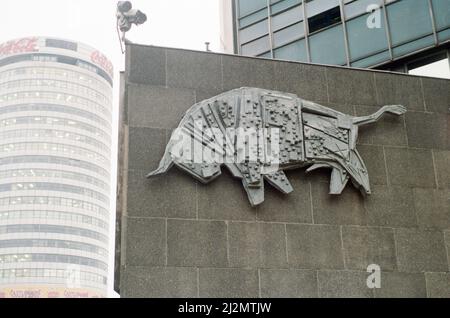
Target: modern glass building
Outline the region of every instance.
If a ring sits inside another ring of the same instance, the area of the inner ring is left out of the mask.
[[[106,297],[107,293],[110,200],[112,92],[113,67],[107,58],[97,50],[82,44],[54,38],[32,37],[10,41],[0,45],[0,297]]]
[[[222,0],[223,15],[227,16],[225,3],[229,3],[228,10],[233,11],[233,22],[222,28],[229,29],[231,24],[234,30],[233,46],[230,42],[230,37],[222,36],[223,48],[234,48],[234,53],[245,55],[305,62],[367,68],[378,68],[405,72],[427,64],[446,59],[448,65],[450,42],[450,0],[234,0]]]

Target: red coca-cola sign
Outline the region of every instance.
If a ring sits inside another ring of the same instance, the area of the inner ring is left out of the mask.
[[[96,64],[98,65],[108,72],[111,77],[113,77],[113,64],[109,61],[105,55],[98,51],[96,51],[91,54],[91,61]]]
[[[22,38],[22,39],[10,41],[2,44],[0,44],[0,56],[10,55],[15,54],[21,53],[36,52],[38,51],[38,38]]]

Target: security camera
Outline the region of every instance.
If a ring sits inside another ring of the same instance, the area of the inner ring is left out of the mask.
[[[125,13],[131,10],[132,9],[132,5],[130,1],[119,1],[117,5],[118,11],[122,13]]]
[[[117,14],[118,24],[120,31],[124,32],[128,32],[131,28],[132,24],[139,25],[145,23],[147,20],[147,16],[142,12],[140,10],[132,9],[132,5],[130,1],[119,1],[117,5]]]

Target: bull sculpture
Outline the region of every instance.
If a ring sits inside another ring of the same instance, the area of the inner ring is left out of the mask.
[[[173,133],[159,166],[149,177],[165,173],[174,165],[187,172],[201,182],[206,184],[217,178],[221,173],[221,168],[224,164],[234,177],[241,179],[252,207],[264,202],[264,180],[286,195],[294,190],[283,171],[306,167],[308,172],[321,168],[331,168],[330,194],[341,194],[349,180],[364,194],[371,194],[367,168],[356,149],[359,126],[377,122],[386,112],[400,116],[406,112],[406,108],[399,105],[385,106],[370,116],[354,117],[303,99],[291,94],[255,88],[240,88],[222,94],[194,105],[187,111],[177,129]],[[208,151],[208,157],[201,151],[195,150],[195,143]]]

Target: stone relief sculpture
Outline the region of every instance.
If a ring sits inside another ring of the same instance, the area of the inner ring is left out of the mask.
[[[356,148],[359,127],[377,121],[386,113],[401,115],[406,112],[406,108],[399,105],[385,106],[370,116],[354,117],[303,99],[291,94],[255,88],[239,88],[196,104],[187,111],[178,127],[173,133],[159,167],[147,177],[166,173],[174,164],[203,183],[209,183],[221,175],[221,166],[226,166],[234,177],[241,179],[252,207],[261,204],[264,200],[264,180],[286,195],[294,190],[283,171],[297,168],[308,167],[307,172],[326,167],[331,170],[330,194],[341,194],[346,185],[350,181],[365,194],[371,194],[368,171]]]

